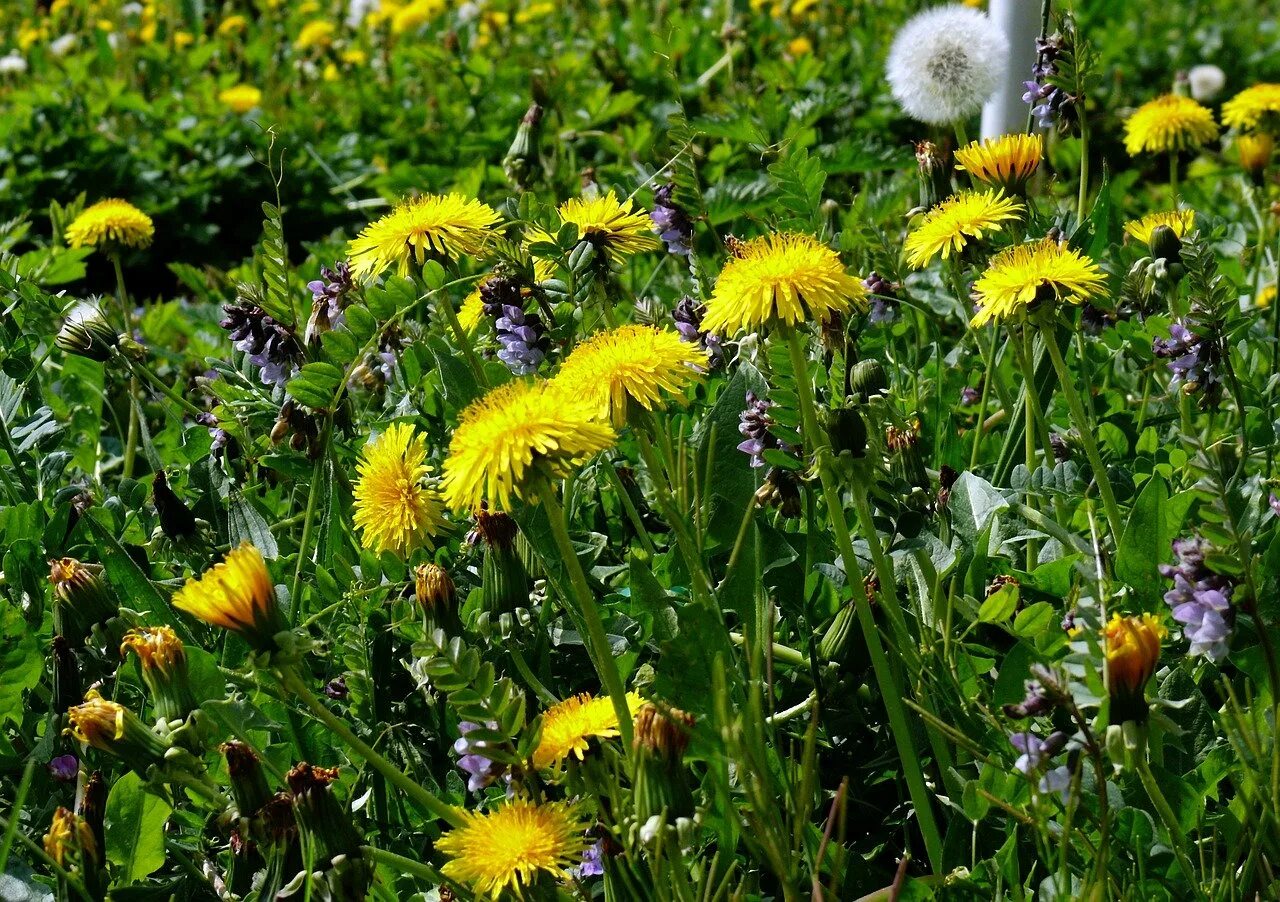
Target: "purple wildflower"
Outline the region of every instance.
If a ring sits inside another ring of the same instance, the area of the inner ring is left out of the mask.
[[[348,698],[349,690],[344,677],[340,676],[329,681],[324,687],[325,695],[332,699],[339,700]]]
[[[457,762],[460,769],[469,775],[467,787],[470,792],[479,792],[497,779],[502,774],[504,766],[495,762],[482,754],[486,747],[482,741],[472,741],[467,738],[467,734],[481,728],[480,724],[464,721],[459,723],[459,730],[462,735],[454,744],[454,751],[461,756]],[[497,729],[497,723],[490,722],[486,729]]]
[[[1153,338],[1153,352],[1155,356],[1170,360],[1168,367],[1173,374],[1171,386],[1182,384],[1185,392],[1201,394],[1203,403],[1210,403],[1221,395],[1222,379],[1218,372],[1217,364],[1221,355],[1215,343],[1191,331],[1181,319],[1170,325],[1170,339]]]
[[[582,854],[581,863],[574,869],[575,875],[579,878],[603,875],[604,871],[603,861],[604,855],[604,840],[600,839],[585,849]]]
[[[765,466],[766,462],[762,456],[764,451],[781,447],[779,440],[768,431],[773,422],[768,413],[769,409],[774,406],[772,402],[758,397],[752,392],[746,392],[746,407],[740,416],[739,432],[746,439],[738,445],[737,449],[750,456],[750,465],[754,468]]]
[[[1031,732],[1018,732],[1010,735],[1010,742],[1020,754],[1014,765],[1017,770],[1029,776],[1038,771],[1041,767],[1065,748],[1068,738],[1066,734],[1060,731],[1056,731],[1043,739]]]
[[[77,780],[79,772],[79,762],[76,756],[72,754],[66,754],[54,758],[49,762],[48,767],[51,776],[56,780],[69,783]]]
[[[1165,601],[1172,607],[1172,617],[1183,626],[1183,636],[1190,642],[1189,655],[1202,655],[1217,663],[1226,657],[1234,623],[1234,613],[1230,605],[1234,584],[1227,577],[1213,572],[1204,563],[1209,545],[1199,537],[1174,540],[1173,549],[1178,561],[1174,565],[1160,565],[1160,574],[1173,581],[1173,588],[1164,595]]]
[[[248,355],[251,363],[260,368],[260,378],[263,384],[283,386],[298,367],[302,359],[302,349],[293,330],[277,322],[260,307],[248,303],[224,305],[225,317],[219,325],[228,332],[234,347]]]
[[[701,346],[709,354],[709,368],[714,369],[723,363],[725,356],[723,340],[720,336],[702,330],[701,325],[705,312],[705,305],[698,303],[688,296],[684,296],[677,304],[672,313],[676,329],[684,341]]]
[[[899,287],[873,270],[861,283],[871,297],[871,304],[868,315],[868,322],[874,324],[885,324],[893,322],[897,317],[897,291]]]
[[[1272,511],[1280,518],[1280,497],[1273,493],[1269,497],[1269,505]]]
[[[215,458],[220,458],[225,453],[225,449],[231,441],[231,435],[224,429],[220,427],[217,417],[212,412],[203,412],[195,418],[198,424],[206,427],[212,439],[211,452]]]
[[[550,337],[538,314],[526,313],[521,306],[504,304],[502,308],[502,315],[496,319],[496,338],[502,346],[497,355],[514,375],[524,375],[536,372],[550,348]]]
[[[654,196],[654,208],[650,215],[653,223],[654,230],[666,244],[669,253],[677,255],[688,256],[691,252],[691,242],[693,234],[693,224],[686,212],[673,200],[674,184],[666,184],[656,190]]]
[[[1056,63],[1065,42],[1061,35],[1055,35],[1036,39],[1037,58],[1031,70],[1032,79],[1023,83],[1025,90],[1022,100],[1033,107],[1032,112],[1040,128],[1050,128],[1056,124],[1060,126],[1069,124],[1076,98],[1052,84],[1052,79],[1058,72]]]
[[[978,389],[974,387],[967,386],[961,390],[960,399],[960,405],[964,407],[970,407],[976,404],[980,401],[981,395]]]
[[[307,326],[304,340],[309,343],[317,339],[320,334],[341,325],[344,319],[342,311],[346,294],[355,287],[348,264],[344,261],[337,261],[332,269],[322,266],[320,271],[321,279],[309,282],[307,286],[313,296],[313,307]]]

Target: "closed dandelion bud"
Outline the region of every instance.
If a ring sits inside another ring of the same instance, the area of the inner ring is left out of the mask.
[[[237,740],[222,743],[219,749],[226,759],[232,797],[241,817],[251,817],[270,801],[273,796],[260,760],[249,746]]]
[[[93,835],[99,850],[105,849],[105,812],[108,795],[108,788],[101,771],[94,770],[86,781],[78,806],[78,813],[84,820]]]
[[[644,822],[653,817],[665,815],[667,822],[692,815],[694,806],[688,777],[683,766],[683,755],[688,745],[694,721],[692,716],[674,708],[661,709],[650,703],[643,703],[635,715],[635,735],[633,749],[635,757],[635,781],[634,790],[635,812],[638,822]]]
[[[1181,262],[1181,254],[1182,242],[1173,228],[1165,224],[1159,224],[1151,232],[1148,243],[1152,257],[1169,265]]]
[[[538,168],[538,150],[543,114],[543,108],[534,101],[530,106],[521,121],[514,140],[502,162],[504,172],[513,185],[522,190],[527,188],[533,180]]]
[[[824,412],[824,426],[833,451],[838,455],[849,453],[855,460],[865,456],[867,445],[867,427],[860,412],[851,408],[838,408]]]
[[[197,706],[189,681],[187,658],[183,644],[171,628],[163,626],[136,628],[125,634],[120,650],[122,656],[131,651],[138,657],[142,677],[148,688],[158,718],[167,723],[184,720]]]
[[[1146,684],[1154,673],[1159,660],[1161,644],[1168,631],[1154,614],[1127,616],[1115,614],[1102,630],[1105,652],[1107,683],[1111,700],[1111,723],[1120,724],[1130,720],[1145,723],[1148,708],[1144,693]]]
[[[138,774],[145,777],[149,768],[163,763],[167,747],[133,712],[114,702],[102,698],[96,690],[90,690],[82,704],[70,708],[67,713],[70,724],[68,731],[74,738],[121,759]]]
[[[117,615],[118,607],[108,593],[102,577],[103,568],[99,565],[84,563],[73,558],[63,558],[50,561],[50,578],[54,599],[54,631],[66,637],[73,646],[83,641],[93,626],[104,622]]]
[[[212,625],[235,632],[257,651],[274,651],[278,649],[276,636],[288,628],[276,599],[273,585],[261,553],[247,541],[231,551],[224,560],[208,570],[198,579],[190,579],[172,598],[173,606]]]
[[[461,626],[456,609],[456,585],[445,568],[434,563],[425,563],[416,567],[414,573],[414,596],[428,623],[428,629],[441,628],[448,632],[455,632]]]
[[[365,899],[374,875],[360,848],[364,840],[353,824],[346,808],[338,799],[331,786],[338,776],[338,769],[317,767],[301,762],[287,774],[287,782],[293,795],[293,810],[299,826],[313,841],[315,846],[311,862],[317,870],[322,893],[329,899]],[[311,879],[318,879],[314,872]]]
[[[83,690],[78,661],[66,638],[60,635],[54,635],[51,646],[52,669],[52,702],[54,711],[58,713],[64,712],[83,698]]]
[[[107,322],[101,310],[95,303],[83,302],[70,311],[55,338],[55,344],[64,351],[98,361],[106,361],[111,357],[119,342],[119,337]]]
[[[495,618],[528,603],[531,580],[516,547],[518,531],[515,521],[503,513],[480,510],[476,514],[476,531],[483,543],[481,611]]]
[[[851,635],[856,613],[854,603],[850,601],[838,611],[819,643],[818,650],[819,659],[823,661],[837,661],[841,659],[845,648]]]
[[[928,485],[928,479],[919,450],[919,423],[917,421],[901,429],[892,425],[887,428],[885,438],[886,446],[890,454],[890,468],[894,475],[915,487],[923,488]]]
[[[871,398],[886,393],[888,388],[887,377],[883,368],[878,360],[868,359],[860,361],[853,366],[850,377],[851,387],[864,403]]]

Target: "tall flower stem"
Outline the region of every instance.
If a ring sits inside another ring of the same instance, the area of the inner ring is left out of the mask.
[[[898,685],[876,625],[869,600],[861,585],[863,575],[854,550],[835,475],[829,441],[819,427],[815,402],[802,340],[797,330],[787,329],[787,339],[796,385],[805,436],[810,445],[820,480],[836,545],[842,559],[878,687],[890,723],[890,727],[930,862],[936,870],[942,868],[942,842],[902,701],[902,690]],[[859,520],[875,561],[887,567],[874,525],[862,512],[863,505],[859,503]],[[892,574],[887,572],[888,581],[881,577],[882,598],[891,604],[897,604]]]
[[[125,356],[126,363],[135,379],[141,377],[168,399],[193,417],[197,417],[204,412],[172,388],[166,384],[142,362],[131,360]]]
[[[1144,754],[1139,756],[1136,767],[1140,779],[1160,818],[1170,835],[1172,848],[1179,866],[1198,899],[1205,898],[1186,850],[1187,840],[1182,828],[1150,769]]]
[[[1087,119],[1081,104],[1080,127],[1080,155],[1079,186],[1077,200],[1077,222],[1083,222],[1088,198],[1089,168],[1089,137]]]
[[[122,475],[126,478],[132,477],[140,431],[139,413],[140,407],[140,384],[137,374],[133,373],[130,378],[129,387],[129,416],[123,462]],[[132,320],[129,309],[127,292],[119,253],[111,253],[111,257],[117,284],[117,297],[120,305],[125,334],[130,335],[132,331]]]
[[[451,330],[469,365],[480,387],[487,388],[488,382],[470,337],[463,327],[453,306],[452,300],[442,291],[439,298],[439,307],[444,313]]]
[[[1051,327],[1041,324],[1042,337],[1059,381],[1060,388],[1067,401],[1071,416],[1098,484],[1106,516],[1114,541],[1118,543],[1123,533],[1124,523],[1104,464],[1101,458],[1093,432],[1079,394],[1064,361]]]
[[[285,667],[273,673],[287,697],[292,695],[313,713],[324,725],[393,785],[436,817],[456,827],[464,825],[459,811],[445,802],[413,780],[384,756],[354,734],[347,724],[331,712],[307,687],[293,667]]]
[[[580,562],[569,535],[565,513],[556,496],[555,488],[546,481],[538,493],[538,499],[546,511],[556,545],[569,575],[578,612],[587,628],[586,640],[593,654],[599,677],[611,700],[618,719],[618,726],[624,749],[631,750],[633,730],[632,717],[626,698],[625,689],[604,629],[603,623]]]
[[[1171,150],[1169,154],[1170,178],[1171,203],[1176,209],[1179,193],[1178,164],[1177,156],[1177,152]]]

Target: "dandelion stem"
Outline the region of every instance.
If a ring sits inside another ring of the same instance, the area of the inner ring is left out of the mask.
[[[130,369],[136,379],[139,375],[170,400],[194,417],[201,415],[203,411],[167,385],[143,363],[125,358]]]
[[[419,861],[373,846],[361,846],[361,850],[370,861],[386,865],[399,871],[404,874],[424,879],[435,885],[441,885],[446,882],[438,870],[427,863]]]
[[[1137,758],[1136,769],[1140,779],[1160,818],[1170,835],[1171,845],[1180,868],[1194,892],[1197,900],[1205,897],[1186,851],[1187,840],[1183,830],[1150,769],[1144,753]]]
[[[128,390],[130,400],[127,433],[123,461],[122,474],[124,478],[131,478],[133,471],[140,431],[139,413],[140,409],[140,385],[136,373],[131,373]],[[132,325],[122,267],[118,252],[111,255],[117,286],[117,295],[120,306],[126,336],[130,336]]]
[[[488,388],[488,382],[475,351],[469,335],[463,328],[451,301],[446,293],[440,292],[439,305],[444,312],[445,317],[476,378],[478,385],[482,388]]]

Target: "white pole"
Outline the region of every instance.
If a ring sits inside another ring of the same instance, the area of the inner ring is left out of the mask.
[[[983,139],[1022,132],[1026,127],[1029,106],[1021,100],[1025,89],[1022,82],[1031,79],[1031,69],[1035,60],[1035,40],[1039,35],[1041,23],[1041,0],[990,0],[989,15],[995,25],[1004,31],[1010,43],[1010,64],[1004,83],[984,106],[982,113],[981,132]]]

